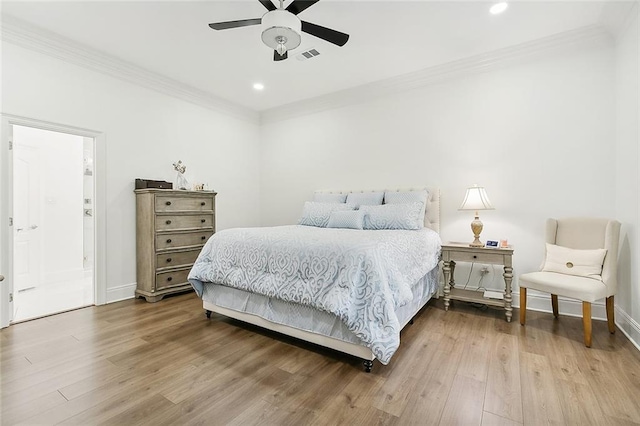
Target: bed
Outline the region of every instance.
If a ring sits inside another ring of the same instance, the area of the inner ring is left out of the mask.
[[[400,332],[438,291],[438,266],[441,242],[438,234],[440,219],[440,196],[438,188],[426,188],[427,194],[424,216],[424,228],[417,230],[368,230],[336,229],[299,225],[259,228],[237,228],[217,232],[205,245],[189,275],[189,280],[202,300],[208,318],[213,312],[361,358],[366,372],[370,372],[375,358],[387,365],[400,344]],[[325,191],[320,194],[365,194],[370,191]]]

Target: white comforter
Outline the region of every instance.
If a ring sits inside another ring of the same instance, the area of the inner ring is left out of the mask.
[[[206,244],[189,274],[189,279],[198,294],[202,295],[203,283],[210,282],[310,306],[336,315],[368,346],[380,361],[386,365],[398,347],[400,327],[394,310],[412,300],[412,285],[437,265],[441,243],[438,234],[429,229],[407,231],[403,230],[379,230],[375,231],[319,228],[298,225],[264,228],[241,228],[225,230],[214,234]]]

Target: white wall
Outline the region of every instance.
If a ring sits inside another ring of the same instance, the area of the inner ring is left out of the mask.
[[[619,291],[615,301],[619,309],[617,321],[640,348],[640,283],[638,272],[640,261],[640,223],[639,198],[640,186],[638,169],[640,164],[638,145],[639,141],[638,125],[640,109],[638,80],[640,73],[638,64],[639,56],[638,6],[633,11],[634,18],[629,21],[628,25],[618,37],[616,47],[616,131],[616,216],[623,224],[621,231],[621,243],[619,277]]]
[[[537,269],[543,257],[544,223],[546,218],[579,215],[614,217],[616,213],[616,167],[615,140],[614,51],[612,42],[601,39],[588,46],[569,47],[498,70],[433,85],[368,102],[263,125],[262,221],[264,225],[295,223],[304,201],[309,199],[315,189],[348,189],[389,188],[425,185],[440,187],[442,192],[442,238],[446,241],[471,241],[472,212],[458,211],[466,187],[476,183],[484,186],[496,209],[480,213],[484,223],[483,240],[506,238],[515,246],[514,265],[516,275]],[[491,287],[501,288],[500,274],[497,267],[489,279]],[[479,271],[472,279],[470,285],[478,283]]]
[[[173,181],[175,173],[171,164],[180,158],[196,178],[218,191],[216,220],[219,229],[258,224],[260,215],[259,202],[259,125],[220,113],[29,50],[4,42],[2,46],[2,112],[50,122],[96,130],[104,133],[106,146],[106,217],[107,236],[106,247],[107,301],[133,295],[135,279],[135,218],[134,179],[138,177]]]

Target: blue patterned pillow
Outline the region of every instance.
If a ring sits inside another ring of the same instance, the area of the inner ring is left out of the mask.
[[[337,203],[306,202],[305,202],[302,215],[298,222],[299,225],[303,225],[321,227],[326,227],[329,221],[329,217],[334,211],[353,210],[354,207],[352,205]]]
[[[429,194],[427,190],[423,189],[424,190],[406,191],[389,191],[385,192],[384,199],[384,204],[403,204],[415,202],[423,202],[423,207],[421,213],[421,217],[424,219],[426,208],[426,206]]]
[[[364,225],[364,213],[359,210],[353,210],[349,211],[335,211],[331,213],[329,219],[327,227],[330,228],[340,228],[357,229],[362,230]]]
[[[365,214],[364,229],[378,230],[387,229],[396,229],[415,230],[424,228],[424,218],[421,214],[424,204],[419,202],[400,204],[388,204],[377,206],[362,206],[359,210]]]
[[[384,197],[384,192],[354,192],[348,194],[346,202],[354,206],[358,208],[363,205],[381,205]]]
[[[313,202],[335,203],[345,203],[347,198],[347,194],[329,193],[315,192]]]
[[[384,197],[384,204],[403,204],[415,202],[422,202],[426,204],[428,197],[428,191],[425,189],[421,190],[407,191],[386,191]]]

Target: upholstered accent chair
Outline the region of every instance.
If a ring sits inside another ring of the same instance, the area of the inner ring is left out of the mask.
[[[552,307],[554,316],[558,318],[558,295],[581,300],[583,309],[584,344],[588,347],[592,346],[591,303],[606,297],[606,309],[609,332],[615,333],[614,313],[614,298],[617,288],[617,263],[620,228],[620,221],[601,218],[567,218],[565,219],[548,219],[546,223],[546,256],[541,271],[523,274],[519,276],[520,298],[520,322],[524,327],[526,319],[527,288],[551,294]]]

